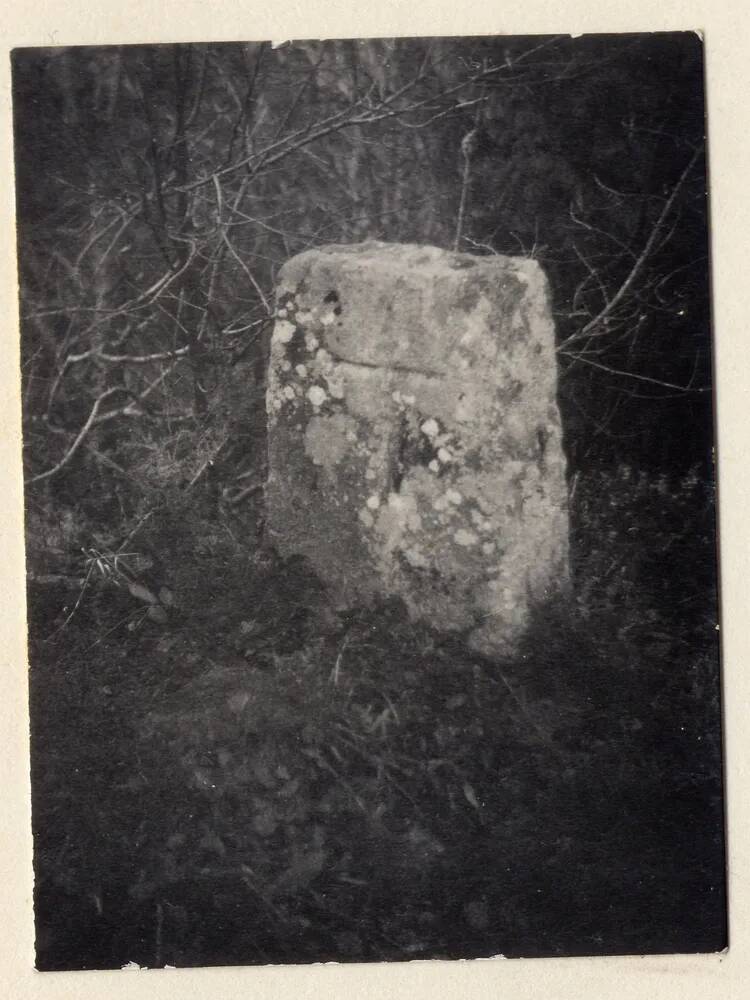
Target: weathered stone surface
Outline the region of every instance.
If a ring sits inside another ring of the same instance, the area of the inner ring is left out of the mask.
[[[432,248],[372,243],[311,250],[290,260],[280,272],[268,384],[269,448],[267,523],[271,539],[283,555],[305,555],[342,609],[386,596],[401,596],[413,617],[427,620],[440,629],[466,631],[474,648],[490,655],[511,652],[523,632],[532,606],[566,585],[568,573],[568,529],[564,459],[556,394],[554,339],[546,280],[537,262],[526,259],[469,256]]]

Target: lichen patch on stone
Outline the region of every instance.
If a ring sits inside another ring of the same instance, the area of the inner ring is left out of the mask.
[[[324,389],[320,386],[314,385],[309,388],[307,392],[307,397],[314,407],[321,407],[328,397]]]
[[[343,399],[345,395],[344,382],[342,378],[338,378],[331,375],[324,375],[328,388],[328,390],[332,398],[339,400]]]
[[[285,344],[289,343],[294,335],[296,328],[294,324],[286,320],[282,319],[275,324],[273,337],[278,343]]]
[[[346,457],[349,449],[348,433],[354,428],[356,422],[348,415],[339,413],[328,416],[314,416],[309,420],[304,437],[305,454],[315,464],[331,471]]]
[[[467,547],[477,544],[478,538],[476,534],[468,529],[460,528],[454,533],[453,537],[457,544]]]
[[[422,551],[417,546],[413,546],[403,550],[404,557],[411,566],[418,569],[425,569],[428,565],[428,560]]]

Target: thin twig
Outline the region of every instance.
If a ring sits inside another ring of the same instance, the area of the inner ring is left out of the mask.
[[[50,469],[31,477],[26,481],[28,485],[47,479],[61,471],[70,461],[84,441],[89,432],[96,422],[100,407],[105,400],[116,392],[122,391],[120,387],[113,387],[101,394],[95,401],[87,419],[70,447],[61,460]]]
[[[170,360],[184,356],[188,353],[189,347],[184,347],[170,351],[160,352],[144,355],[113,355],[100,351],[95,351],[93,356],[110,363],[137,364],[146,364],[166,360]]]
[[[629,273],[617,291],[598,313],[579,331],[566,339],[557,349],[563,353],[572,344],[586,338],[602,325],[620,304],[632,287],[657,243],[664,225],[686,180],[702,152],[702,147],[698,146],[682,172],[651,231],[648,239]]]
[[[614,368],[592,360],[577,353],[562,350],[561,354],[574,360],[611,374],[619,375],[665,388],[669,388],[685,392],[712,392],[712,386],[694,387],[690,382],[686,385],[681,385],[639,374]]]
[[[330,679],[334,686],[338,686],[338,683],[343,656],[350,639],[350,634],[347,634],[344,639],[339,649],[330,678]]]

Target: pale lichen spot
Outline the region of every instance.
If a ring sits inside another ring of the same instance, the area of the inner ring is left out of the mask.
[[[375,495],[371,495],[366,502],[367,507],[371,510],[377,510],[380,506],[380,500],[379,496]]]
[[[334,399],[342,399],[344,396],[344,387],[342,379],[337,379],[326,377],[326,380],[330,394]]]
[[[304,379],[307,375],[307,370],[306,366],[302,364],[299,364],[295,366],[295,371],[299,378]]]
[[[453,460],[453,456],[450,451],[445,448],[440,447],[437,453],[437,456],[439,461],[445,464],[449,463]]]
[[[392,398],[397,404],[401,403],[401,393],[397,390],[395,390],[392,394]]]
[[[482,544],[482,550],[485,555],[492,555],[495,550],[495,543],[487,541]]]
[[[415,535],[422,531],[422,521],[417,506],[416,498],[408,493],[398,493],[392,492],[388,494],[387,504],[379,509],[378,522],[379,530],[391,535],[395,532],[398,536],[407,530]]]
[[[305,345],[308,352],[311,353],[315,351],[319,346],[319,342],[315,336],[311,334],[307,334],[305,337]]]
[[[476,493],[475,496],[476,503],[478,504],[479,508],[485,516],[489,517],[493,515],[495,507],[487,498],[481,495],[481,493]]]
[[[372,514],[369,509],[364,508],[359,511],[359,518],[362,523],[368,528],[372,528],[374,524],[374,519]]]
[[[290,342],[295,332],[295,325],[283,319],[275,324],[274,335],[274,340],[280,343],[285,344]]]
[[[446,491],[445,496],[448,501],[453,504],[458,505],[463,501],[463,497],[461,493],[455,489],[451,488]]]
[[[464,396],[458,400],[454,411],[456,420],[463,423],[471,419],[472,411],[472,403]]]
[[[295,398],[295,391],[293,387],[288,385],[283,388],[283,394],[286,399],[290,400]]]
[[[477,535],[473,532],[464,528],[460,528],[455,532],[453,537],[455,542],[459,545],[466,547],[472,546],[477,543],[478,539]]]
[[[297,313],[297,319],[298,323],[302,324],[306,324],[313,318],[313,314],[309,311],[305,311]]]
[[[336,317],[333,311],[328,311],[320,317],[320,323],[324,326],[328,326],[332,325],[336,321]]]
[[[357,438],[357,433],[353,430],[348,431],[346,436],[348,441],[352,442],[352,443],[356,442]]]
[[[348,432],[354,428],[355,421],[348,415],[339,413],[329,416],[315,415],[309,419],[304,436],[305,454],[315,464],[332,471],[338,463],[346,461],[350,456],[350,447],[347,437]]]
[[[433,508],[438,511],[444,511],[448,505],[446,497],[441,495],[436,498],[433,502]]]
[[[432,472],[436,473],[439,471],[440,467],[439,463],[436,459],[432,459],[428,464],[428,467]]]
[[[416,401],[416,397],[411,394],[407,395],[403,395],[402,398],[403,403],[409,406],[413,406]]]
[[[321,386],[311,386],[307,393],[307,397],[314,407],[319,407],[324,403],[328,397],[325,391]]]
[[[434,418],[429,418],[421,425],[420,429],[427,437],[432,438],[436,436],[439,432],[439,426],[437,422]]]
[[[285,372],[289,372],[291,369],[291,362],[287,359],[283,359],[280,364],[280,369]]]
[[[280,308],[277,312],[277,317],[282,319],[286,317],[288,314],[288,312],[286,308]]]
[[[409,564],[416,568],[425,568],[427,565],[427,560],[423,553],[416,547],[412,547],[403,551],[403,555]]]
[[[471,519],[479,531],[484,532],[490,531],[493,527],[492,522],[483,516],[480,510],[473,508],[470,512]]]
[[[281,399],[277,397],[273,399],[272,403],[273,409],[277,411],[281,410],[283,404]]]
[[[331,360],[331,354],[323,348],[319,348],[316,353],[316,360],[319,365],[324,366],[330,364]]]

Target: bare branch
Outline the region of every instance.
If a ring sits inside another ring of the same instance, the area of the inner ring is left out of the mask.
[[[686,385],[680,385],[629,371],[620,370],[592,360],[577,352],[575,353],[563,350],[561,354],[574,360],[614,375],[623,376],[628,378],[666,388],[674,389],[683,392],[711,392],[711,386],[695,387],[690,382]]]
[[[418,73],[392,94],[381,100],[375,108],[353,113],[355,109],[364,107],[364,98],[320,121],[272,142],[262,150],[250,154],[187,185],[181,186],[178,190],[187,192],[213,182],[214,177],[221,177],[244,168],[251,168],[254,175],[284,159],[299,149],[332,133],[355,126],[372,124],[413,112],[459,92],[466,87],[509,71],[533,54],[561,40],[565,36],[556,36],[531,48],[511,62],[484,68],[478,72],[468,76],[458,84],[446,88],[438,94],[415,102],[407,108],[392,106],[427,79],[427,63],[423,64]]]
[[[85,440],[89,432],[96,422],[100,407],[105,400],[115,393],[121,391],[121,387],[115,387],[107,390],[97,397],[87,418],[70,447],[59,462],[53,467],[26,480],[27,485],[47,479],[57,474],[69,463]]]
[[[96,351],[94,356],[102,360],[112,363],[137,364],[144,364],[173,359],[185,356],[188,352],[188,347],[183,347],[172,351],[160,352],[144,355],[114,355],[106,353],[102,351]]]
[[[614,311],[623,301],[635,282],[660,239],[664,227],[679,193],[702,152],[702,148],[698,147],[695,151],[673,188],[642,250],[629,273],[616,292],[595,317],[585,324],[581,330],[567,338],[557,349],[562,353],[571,345],[592,335],[612,315]]]

